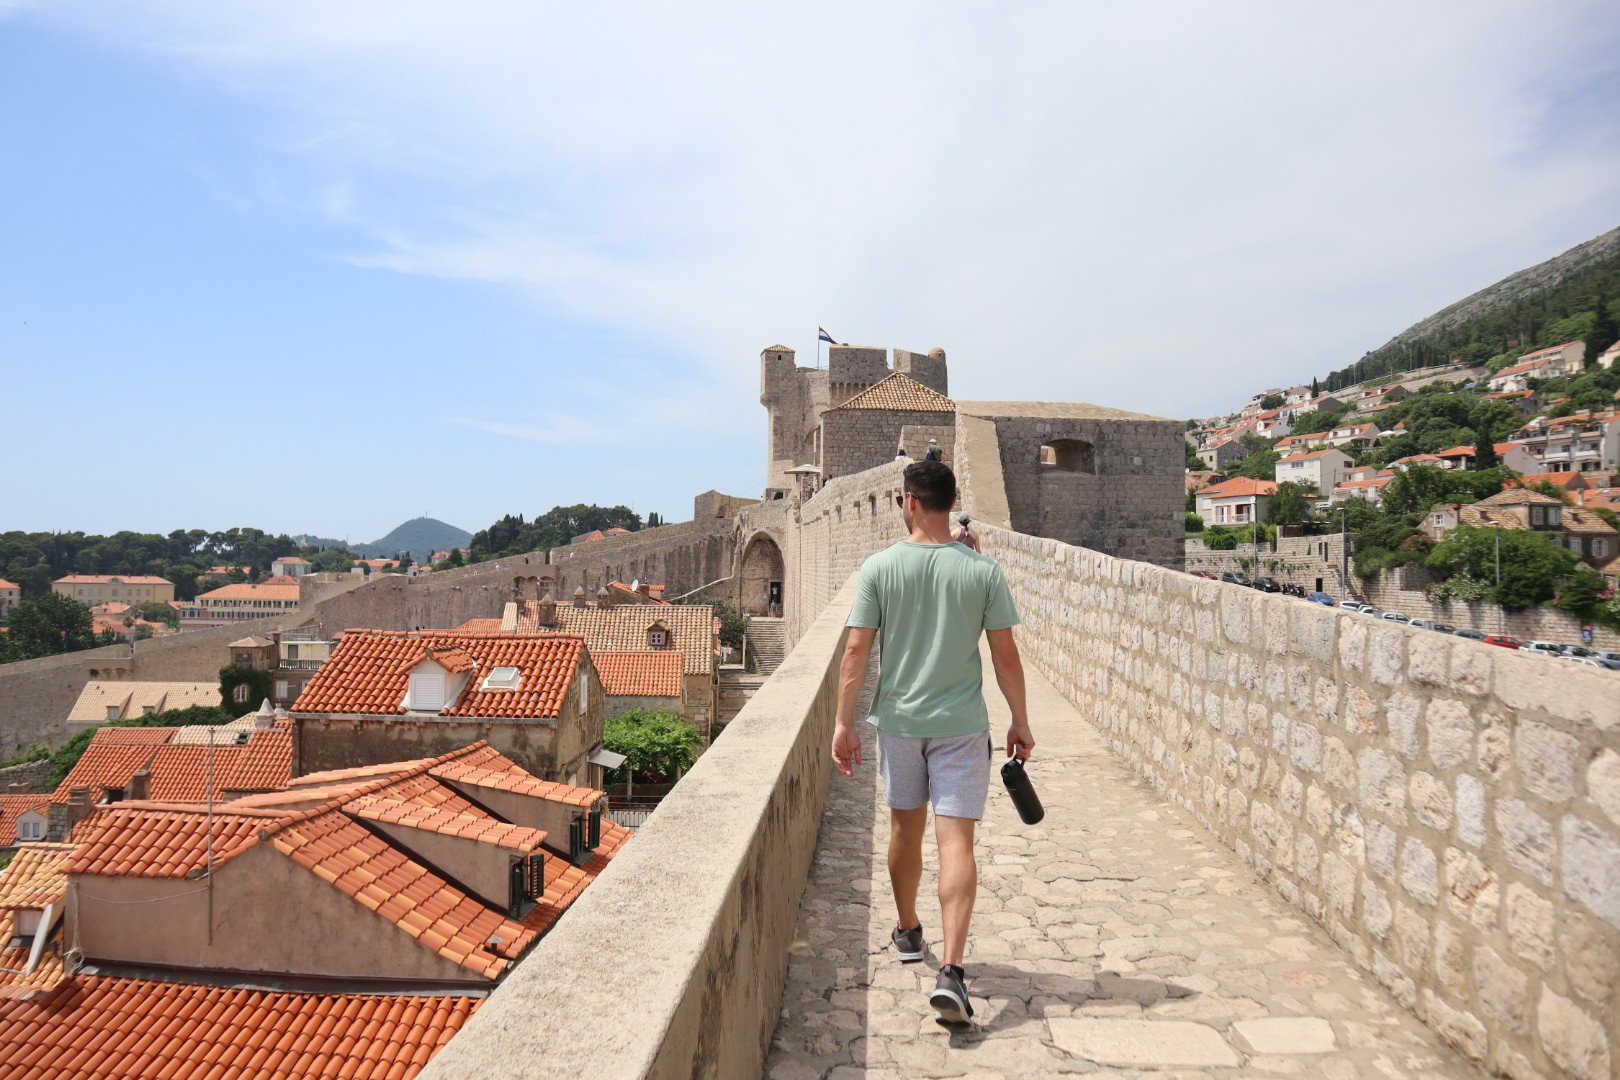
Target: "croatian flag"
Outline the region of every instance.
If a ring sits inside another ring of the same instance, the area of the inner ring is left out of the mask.
[[[824,328],[818,326],[818,331],[819,341],[826,342],[834,345],[838,344]]]

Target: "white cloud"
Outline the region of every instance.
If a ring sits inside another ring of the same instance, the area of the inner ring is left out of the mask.
[[[366,246],[354,261],[392,271],[518,285],[545,302],[665,342],[739,397],[760,347],[783,338],[810,351],[816,323],[860,342],[949,349],[959,395],[1089,400],[1175,415],[1209,412],[1264,384],[1323,374],[1458,296],[1614,225],[1620,154],[1612,114],[1580,114],[1595,81],[1612,96],[1618,32],[1607,3],[1318,6],[1291,4],[983,4],[653,5],[198,3],[134,4],[116,28],[95,5],[51,9],[34,15],[203,74],[259,105],[270,105],[289,173],[309,173],[310,211],[354,224]],[[518,438],[553,441],[556,421],[468,422]]]

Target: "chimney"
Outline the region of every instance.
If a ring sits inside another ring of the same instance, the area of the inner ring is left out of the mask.
[[[262,701],[261,705],[254,715],[254,730],[270,730],[274,727],[275,711],[268,696]]]
[[[81,821],[88,817],[92,811],[90,787],[75,787],[70,790],[70,797],[66,812],[66,833],[70,835],[74,827]]]
[[[539,602],[537,609],[537,621],[539,626],[545,628],[554,628],[558,625],[556,600],[549,588]]]
[[[149,798],[151,776],[149,767],[144,767],[132,775],[128,788],[128,799],[133,800],[144,800]]]
[[[651,585],[645,582],[638,582],[636,591],[644,598],[650,598],[650,593]]]
[[[516,601],[508,601],[503,606],[503,610],[500,622],[500,630],[504,633],[515,633],[518,628],[518,614],[519,606]]]
[[[586,593],[583,584],[577,586],[572,596],[572,605],[576,608],[582,608],[586,607]]]
[[[605,584],[598,590],[596,596],[598,607],[603,608],[611,607],[613,603],[612,593]]]

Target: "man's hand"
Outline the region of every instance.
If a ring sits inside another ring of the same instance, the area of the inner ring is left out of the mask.
[[[860,739],[852,725],[838,725],[835,730],[831,748],[832,757],[839,770],[847,777],[853,777],[853,766],[861,764],[862,749]]]
[[[1031,754],[1035,746],[1031,730],[1026,722],[1013,722],[1008,729],[1006,746],[1009,757],[1015,756],[1021,760],[1027,760]]]

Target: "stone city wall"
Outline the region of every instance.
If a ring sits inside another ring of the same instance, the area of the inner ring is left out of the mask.
[[[1620,974],[1620,704],[1611,673],[1565,665],[1328,608],[997,529],[985,529],[985,551],[1003,563],[1025,619],[1018,636],[1026,655],[1104,731],[1115,751],[1167,797],[1186,807],[1287,899],[1320,923],[1360,966],[1468,1057],[1509,1076],[1610,1077],[1620,1026],[1616,989]]]
[[[339,591],[323,590],[327,598],[285,614],[107,647],[0,666],[0,758],[39,742],[58,746],[76,732],[65,721],[85,684],[92,679],[213,681],[228,661],[227,644],[242,637],[315,623],[328,633],[349,628],[404,629],[454,627],[472,617],[498,617],[518,578],[545,567],[542,556],[534,554],[419,576],[375,575],[365,583]]]
[[[492,993],[475,1015],[422,1072],[423,1080],[496,1075],[522,1080],[758,1077],[778,1014],[787,964],[827,789],[844,615],[853,599],[853,583],[799,640],[798,646],[569,911]],[[657,935],[658,949],[646,948],[650,931]]]
[[[591,600],[605,583],[618,579],[627,583],[637,580],[666,586],[665,596],[679,596],[731,575],[734,546],[731,519],[717,519],[711,523],[683,522],[551,550],[550,557],[558,575],[559,599],[566,601],[577,587],[583,586]]]
[[[20,764],[0,769],[0,794],[41,794],[50,792],[49,777],[52,763],[47,759]]]
[[[896,459],[904,430],[928,428],[945,433],[939,437],[943,448],[949,449],[954,441],[954,425],[939,422],[954,420],[950,413],[866,409],[831,410],[822,417],[822,476],[835,479],[864,471]],[[926,452],[928,436],[922,436],[922,449]]]

